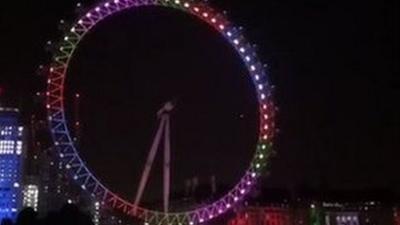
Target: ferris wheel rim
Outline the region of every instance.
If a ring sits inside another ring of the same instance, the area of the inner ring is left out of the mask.
[[[240,28],[235,27],[226,17],[203,2],[195,2],[188,0],[109,0],[100,3],[91,9],[75,23],[65,36],[54,58],[47,81],[46,104],[50,129],[54,143],[58,150],[59,156],[65,164],[68,171],[81,187],[89,192],[100,201],[122,211],[127,214],[150,222],[155,221],[174,221],[178,223],[191,225],[206,222],[228,211],[244,198],[255,184],[265,168],[272,150],[272,146],[274,107],[271,97],[271,87],[263,66],[260,62],[254,49],[244,37]],[[88,32],[99,23],[110,16],[125,10],[144,6],[160,6],[180,10],[198,18],[212,27],[222,35],[231,45],[240,56],[246,67],[251,77],[257,93],[260,120],[259,125],[259,138],[255,153],[248,169],[238,183],[222,197],[212,203],[189,211],[165,213],[160,211],[146,209],[136,205],[122,198],[107,188],[90,170],[80,156],[68,129],[64,105],[64,84],[70,62],[79,44]]]

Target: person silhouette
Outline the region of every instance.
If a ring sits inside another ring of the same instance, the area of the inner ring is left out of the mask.
[[[29,207],[24,209],[18,214],[17,218],[16,223],[15,225],[37,225],[38,223],[37,218],[37,214],[33,208],[29,208]]]

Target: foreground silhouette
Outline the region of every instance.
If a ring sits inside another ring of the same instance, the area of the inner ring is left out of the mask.
[[[39,219],[37,213],[31,208],[26,208],[21,211],[18,215],[15,224],[11,220],[6,218],[1,221],[1,225],[94,225],[92,221],[90,216],[80,211],[76,205],[68,204],[63,206],[60,211],[54,212],[49,212],[46,217]]]

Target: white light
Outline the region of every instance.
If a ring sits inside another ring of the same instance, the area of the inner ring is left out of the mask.
[[[176,5],[177,4],[180,4],[180,0],[175,0]]]
[[[259,84],[261,85],[258,85],[259,90],[263,90],[263,85]]]
[[[231,37],[232,35],[232,33],[231,32],[227,32],[228,37]]]
[[[255,79],[258,81],[260,78],[260,76],[259,75],[255,75]]]
[[[234,39],[234,41],[233,41],[235,45],[238,45],[240,43],[238,39]]]
[[[240,48],[240,52],[244,53],[245,52],[245,48],[241,47],[243,48]]]
[[[184,7],[189,8],[190,6],[190,4],[186,2],[185,4],[184,2]]]
[[[251,65],[251,71],[255,71],[256,69],[255,65]]]
[[[109,2],[105,3],[105,5],[103,6],[108,7],[111,5],[108,3]]]
[[[71,32],[75,32],[76,30],[74,26],[73,28],[71,28],[70,32],[71,30]]]
[[[98,12],[102,9],[100,7],[96,7],[95,10],[97,12]]]
[[[91,17],[91,13],[87,13],[86,16],[87,17]]]
[[[68,41],[69,39],[69,37],[67,36],[63,38],[65,39],[63,40]]]
[[[240,199],[236,196],[234,198],[235,203],[236,202]]]
[[[257,169],[260,168],[260,164],[256,164],[256,167]]]
[[[212,23],[216,23],[216,19],[214,18],[211,19]]]
[[[263,153],[262,155],[261,153],[259,156],[260,159],[263,159],[264,157]]]
[[[253,172],[251,175],[253,178],[256,177],[256,173]]]
[[[204,12],[203,15],[203,17],[207,18],[208,17],[208,13]]]
[[[15,182],[13,186],[16,188],[19,188],[20,187],[19,183],[16,182],[16,184]]]
[[[266,149],[266,145],[262,145],[261,149],[262,148],[264,151]]]
[[[266,97],[265,94],[261,94],[261,98],[263,101]]]
[[[119,3],[119,0],[114,0],[114,4],[115,2],[116,4]]]
[[[78,23],[81,24],[84,22],[81,20],[79,20]]]

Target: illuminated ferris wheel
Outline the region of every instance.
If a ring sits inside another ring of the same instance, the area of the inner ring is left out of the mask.
[[[48,118],[54,144],[57,148],[59,156],[71,176],[81,187],[102,203],[110,206],[130,216],[141,219],[145,224],[164,225],[192,225],[204,223],[217,217],[230,210],[244,198],[251,190],[265,169],[272,151],[273,121],[275,108],[272,99],[269,79],[252,46],[244,37],[239,28],[234,26],[223,13],[218,12],[203,2],[175,0],[110,0],[99,3],[80,18],[76,22],[63,37],[62,41],[51,65],[47,82],[46,103]],[[65,114],[64,99],[65,95],[64,86],[69,65],[75,51],[87,33],[91,30],[100,22],[127,9],[138,8],[143,6],[155,6],[168,8],[172,10],[179,10],[191,15],[205,22],[224,37],[238,53],[246,67],[254,85],[258,100],[259,130],[254,132],[259,133],[258,142],[254,155],[247,170],[243,172],[243,176],[237,184],[220,198],[214,202],[189,211],[175,212],[169,212],[170,178],[170,149],[169,132],[170,127],[169,114],[175,107],[174,102],[168,102],[158,111],[159,127],[148,155],[140,181],[135,200],[131,202],[121,197],[109,189],[95,176],[82,159],[69,131]],[[164,150],[163,210],[158,211],[141,207],[141,199],[146,186],[155,156],[159,148],[161,140],[163,140]]]

